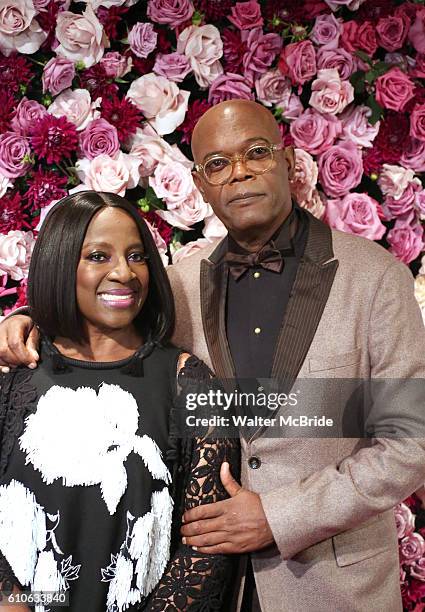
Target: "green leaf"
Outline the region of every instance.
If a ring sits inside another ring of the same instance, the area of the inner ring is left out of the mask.
[[[356,94],[361,94],[364,92],[365,86],[365,72],[361,70],[358,70],[351,75],[349,80],[350,82],[354,88]]]
[[[383,109],[378,103],[372,93],[367,97],[366,104],[372,111],[372,113],[368,120],[373,125],[380,119],[383,113]]]
[[[367,63],[372,66],[373,62],[373,61],[365,52],[361,50],[357,50],[356,53],[357,56]]]
[[[374,70],[369,70],[369,71],[365,73],[365,79],[369,84],[373,83],[376,77]]]
[[[151,186],[147,186],[145,197],[150,207],[158,209],[165,209],[164,203],[161,199],[157,197],[154,190]]]
[[[192,24],[196,26],[199,26],[202,22],[204,17],[203,13],[197,10],[193,13],[192,18]]]

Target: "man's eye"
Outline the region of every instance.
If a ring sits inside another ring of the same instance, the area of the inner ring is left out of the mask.
[[[106,254],[101,252],[93,252],[95,253],[90,253],[87,258],[90,262],[91,261],[98,263],[103,263],[107,258]]]
[[[217,158],[211,160],[206,164],[206,168],[207,172],[217,172],[224,169],[225,168],[229,165],[230,161],[224,158]]]
[[[259,145],[252,148],[248,150],[247,155],[248,159],[262,159],[270,155],[270,152],[268,148],[264,146]]]
[[[141,252],[134,252],[129,255],[129,260],[135,263],[144,263],[147,259],[147,257],[145,253]]]

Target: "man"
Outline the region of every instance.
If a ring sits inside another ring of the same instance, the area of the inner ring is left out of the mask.
[[[214,249],[207,249],[170,268],[169,273],[176,301],[177,325],[174,340],[207,361],[221,378],[256,379],[269,376],[295,388],[300,380],[328,379],[330,388],[311,400],[317,414],[325,414],[333,402],[331,390],[338,379],[373,378],[420,378],[425,376],[425,332],[413,294],[411,272],[377,244],[335,231],[291,203],[288,178],[295,165],[291,148],[281,149],[279,128],[270,112],[254,102],[235,100],[218,104],[203,115],[193,132],[192,147],[195,163],[194,178],[203,195],[230,232]],[[242,438],[242,487],[235,482],[224,463],[221,478],[232,498],[185,512],[182,533],[186,543],[202,551],[249,554],[247,586],[240,594],[241,609],[268,612],[401,610],[397,541],[392,507],[421,485],[425,478],[425,441],[412,438],[408,407],[403,406],[401,418],[407,438],[380,438],[371,443],[361,438],[268,438],[266,428],[259,428]],[[27,319],[13,317],[1,325],[2,363],[35,361],[20,340],[30,327]],[[255,586],[248,581],[252,562]]]

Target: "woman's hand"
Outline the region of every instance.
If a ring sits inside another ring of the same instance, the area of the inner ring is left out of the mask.
[[[38,352],[39,338],[39,333],[32,320],[29,316],[23,315],[15,315],[3,321],[0,325],[0,368],[3,373],[8,372],[10,367],[21,365],[25,365],[33,369],[37,366],[37,362],[39,358]]]

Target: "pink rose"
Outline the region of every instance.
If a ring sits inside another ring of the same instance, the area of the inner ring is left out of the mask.
[[[416,104],[411,114],[410,119],[410,135],[415,138],[421,141],[425,141],[425,104]]]
[[[345,21],[343,24],[343,33],[341,37],[341,44],[348,52],[353,53],[359,49],[365,51],[371,58],[375,53],[378,47],[376,38],[375,27],[368,21],[363,22],[360,26],[354,21]]]
[[[380,175],[378,179],[378,184],[383,194],[387,196],[390,196],[397,200],[401,197],[408,185],[414,179],[414,172],[397,165],[384,164]]]
[[[339,230],[353,234],[362,236],[371,240],[378,240],[382,238],[386,230],[385,226],[381,223],[378,212],[379,205],[378,202],[365,193],[348,193],[343,199],[331,199],[327,200],[326,217],[329,225]]]
[[[363,172],[362,156],[360,151],[352,142],[343,142],[333,146],[319,156],[319,175],[321,184],[327,194],[331,196],[338,197],[344,196],[351,189],[355,187],[360,183]]]
[[[228,16],[228,20],[240,30],[247,30],[264,26],[263,25],[263,19],[261,15],[261,8],[256,0],[251,0],[247,2],[236,2],[236,5],[232,7],[230,16]]]
[[[423,238],[423,227],[419,223],[412,221],[413,217],[409,215],[406,218],[402,217],[397,219],[393,228],[388,233],[386,238],[390,246],[389,251],[402,262],[408,264],[417,258],[424,248],[425,244]],[[418,557],[422,556],[424,551],[421,551]]]
[[[419,179],[412,179],[407,186],[401,195],[397,199],[391,196],[386,197],[383,204],[383,209],[387,219],[391,220],[392,219],[406,214],[411,212],[413,208],[416,194],[423,187]]]
[[[415,194],[414,205],[415,209],[419,215],[420,220],[425,220],[425,189],[420,189],[422,190],[418,190]]]
[[[75,75],[75,66],[73,61],[63,57],[54,57],[48,61],[43,70],[42,80],[43,92],[44,94],[48,91],[55,96],[65,89],[70,88]]]
[[[173,29],[187,21],[192,17],[194,10],[193,4],[188,0],[148,0],[147,16],[154,22],[167,25],[169,25]]]
[[[323,115],[319,113],[314,109],[309,108],[292,122],[290,128],[290,132],[296,147],[303,149],[314,155],[317,155],[326,151],[332,146],[335,140],[341,132],[342,128],[341,122],[334,115]]]
[[[380,18],[376,27],[379,43],[381,47],[390,52],[396,51],[402,47],[406,38],[408,32],[409,24],[408,20],[401,16],[391,15],[389,16]]]
[[[410,569],[410,575],[419,580],[423,582],[425,582],[425,557],[422,557],[411,564]]]
[[[315,51],[311,41],[305,40],[304,41],[290,44],[285,46],[280,56],[279,65],[279,69],[283,74],[291,79],[292,83],[302,85],[316,74],[317,69]]]
[[[263,74],[256,79],[255,86],[258,101],[269,107],[276,104],[279,107],[285,107],[292,92],[291,88],[291,84],[288,78],[284,77],[278,69],[273,69]]]
[[[209,213],[209,208],[203,199],[197,188],[194,188],[192,192],[185,198],[175,203],[167,205],[168,210],[157,210],[156,214],[173,226],[185,230],[189,230],[192,225],[202,220]]]
[[[337,11],[341,7],[347,7],[351,11],[356,11],[359,7],[366,0],[325,0],[326,4],[330,7],[332,11]]]
[[[277,34],[273,33],[263,34],[262,28],[256,28],[242,34],[242,39],[246,44],[247,50],[243,58],[244,75],[249,80],[250,84],[254,84],[254,79],[256,75],[263,74],[273,62],[276,56],[280,52],[282,45],[282,38]]]
[[[31,152],[27,138],[13,132],[5,132],[0,135],[0,172],[4,177],[11,178],[16,178],[25,175],[31,166],[30,156]]]
[[[103,68],[108,78],[116,79],[117,78],[121,78],[127,74],[132,68],[133,61],[131,56],[124,56],[117,52],[107,52],[102,58],[99,63]]]
[[[425,172],[425,142],[418,140],[414,138],[409,138],[407,142],[406,146],[400,158],[400,164],[407,168],[411,169],[418,173],[421,172]]]
[[[227,235],[227,229],[218,217],[211,210],[211,214],[208,215],[204,220],[204,227],[202,232],[204,237],[210,242],[215,240],[220,239]]]
[[[400,545],[400,554],[402,563],[406,565],[411,565],[422,557],[425,551],[425,542],[421,535],[417,531],[409,534],[401,540]]]
[[[409,100],[414,96],[415,86],[408,76],[397,67],[393,67],[384,74],[376,79],[376,100],[382,107],[397,111],[402,111]]]
[[[336,69],[338,72],[341,79],[345,80],[349,78],[356,68],[353,56],[345,50],[341,48],[333,48],[323,47],[319,49],[317,56],[317,66],[319,70],[328,69]]]
[[[354,91],[353,87],[349,81],[341,81],[340,77],[336,69],[318,70],[318,78],[312,82],[312,92],[309,103],[314,108],[320,112],[336,115],[342,111],[354,98]]]
[[[397,533],[398,539],[402,538],[413,532],[415,527],[415,517],[408,506],[404,503],[399,503],[394,509],[396,524]]]
[[[119,195],[124,196],[126,190],[136,187],[139,181],[138,160],[119,151],[114,158],[104,154],[96,157],[92,160],[86,159],[78,160],[76,164],[76,170],[79,177],[83,184],[69,191],[72,193],[81,190],[91,190],[114,193]]]
[[[169,134],[175,130],[184,120],[187,108],[190,91],[179,90],[178,86],[164,77],[149,73],[137,79],[132,82],[127,93],[127,97],[142,111],[147,119],[149,119],[156,132],[161,135]]]
[[[144,23],[138,22],[133,26],[128,35],[128,39],[131,51],[137,56],[141,58],[146,58],[155,48],[157,44],[157,34],[152,23]]]
[[[177,162],[191,169],[193,164],[181,152],[175,144],[171,146],[163,139],[156,134],[148,134],[139,129],[133,139],[130,154],[139,160],[139,173],[142,178],[152,175],[158,163],[167,164]]]
[[[23,136],[27,136],[34,122],[43,117],[46,113],[46,108],[37,102],[38,101],[28,99],[24,96],[20,101],[16,109],[16,113],[11,123],[11,125],[14,131],[19,133]]]
[[[421,54],[425,54],[425,8],[424,8],[417,10],[415,21],[411,26],[408,33],[408,37],[409,41],[416,51]]]
[[[341,140],[348,140],[360,147],[371,147],[374,140],[379,132],[380,122],[375,123],[375,125],[371,125],[368,120],[372,112],[370,108],[362,105],[358,106],[354,104],[347,108],[339,117],[342,123],[342,133],[340,136]]]
[[[343,27],[341,21],[336,19],[333,14],[323,14],[317,16],[312,30],[310,36],[311,40],[318,45],[325,45],[329,48],[337,48],[340,36],[343,31]]]
[[[197,83],[203,88],[209,87],[216,77],[223,73],[223,68],[218,60],[223,55],[223,45],[219,31],[215,26],[210,24],[201,26],[190,26],[184,29],[177,38],[177,52],[186,56],[189,60]]]
[[[32,0],[3,0],[0,9],[0,50],[4,55],[8,56],[15,51],[25,54],[33,54],[38,50],[47,37],[47,34],[43,31],[35,18],[36,12]]]
[[[113,158],[120,148],[117,130],[115,126],[112,125],[102,118],[98,118],[90,122],[85,129],[80,135],[80,146],[82,154],[90,160],[100,155],[107,155]]]
[[[172,256],[173,264],[176,264],[186,258],[196,253],[200,250],[210,245],[211,243],[208,239],[204,238],[200,238],[195,241],[190,242],[180,247],[174,252]]]
[[[236,98],[250,100],[254,99],[254,96],[249,85],[248,85],[244,76],[231,73],[226,73],[216,78],[209,89],[208,102],[214,105],[222,101]]]
[[[67,89],[56,97],[52,104],[48,108],[49,113],[57,117],[63,116],[76,126],[77,132],[85,129],[89,122],[100,117],[100,111],[98,109],[101,99],[99,98],[92,102],[89,91],[85,89],[74,89],[76,90]]]
[[[84,62],[86,67],[90,67],[100,61],[104,52],[104,48],[108,42],[102,26],[95,14],[91,5],[88,5],[86,9],[81,15],[66,11],[60,12],[57,17],[56,34],[59,44],[55,51],[57,55],[65,57],[75,62],[80,61]]]
[[[189,59],[184,55],[176,52],[168,54],[157,54],[153,70],[153,72],[170,80],[170,81],[179,82],[183,81],[186,76],[192,71]]]
[[[285,119],[294,119],[298,117],[303,113],[304,109],[303,105],[300,99],[297,95],[292,93],[289,97],[288,101],[280,107],[283,111],[283,115]]]
[[[16,230],[9,231],[7,235],[0,234],[0,274],[8,274],[12,280],[19,281],[27,277],[29,268],[32,251],[35,243],[32,232],[26,232]]]
[[[314,216],[320,220],[324,219],[326,210],[325,203],[326,199],[323,193],[320,192],[316,189],[314,189],[311,197],[307,200],[303,200],[298,202],[301,207],[307,210]]]
[[[318,170],[317,165],[311,155],[302,149],[296,148],[295,151],[295,168],[290,183],[291,192],[292,192],[298,202],[311,200],[313,193],[316,186],[318,175]]]

